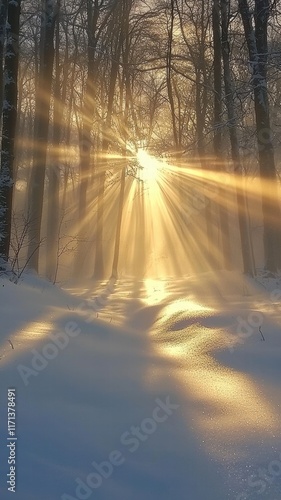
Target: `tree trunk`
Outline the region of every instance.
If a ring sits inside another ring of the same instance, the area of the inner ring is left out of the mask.
[[[281,214],[278,196],[277,182],[269,109],[267,81],[267,67],[268,53],[267,34],[270,5],[268,0],[255,0],[255,29],[253,28],[252,17],[247,0],[239,0],[239,8],[243,23],[245,36],[247,44],[252,72],[252,85],[254,96],[256,127],[261,185],[262,206],[264,233],[264,239],[265,268],[269,271],[273,273],[277,272],[281,267],[280,247],[281,237],[280,222],[281,218]]]
[[[34,135],[34,139],[33,164],[30,181],[30,198],[28,219],[29,225],[28,263],[28,267],[38,272],[39,256],[39,248],[41,243],[40,236],[43,207],[43,202],[47,151],[48,142],[49,120],[50,104],[54,54],[54,35],[56,12],[56,8],[53,0],[43,0],[42,5],[42,19],[40,41],[40,65],[38,85],[36,93]]]
[[[122,226],[123,210],[124,202],[125,182],[126,166],[123,166],[122,168],[120,186],[119,202],[118,211],[115,242],[114,255],[112,269],[112,277],[118,278],[118,266],[120,247],[121,232]],[[124,161],[126,161],[125,156],[124,157]]]
[[[203,177],[205,172],[208,168],[209,163],[205,157],[204,130],[206,115],[206,106],[205,102],[207,93],[204,84],[202,89],[201,73],[200,69],[196,68],[195,67],[196,81],[195,111],[196,113],[196,127],[197,151],[202,171]],[[207,243],[206,248],[206,260],[210,266],[214,268],[216,260],[213,253],[215,241],[214,234],[213,207],[213,201],[205,194],[204,201],[205,207],[204,211],[206,226]],[[208,181],[206,184],[206,192],[208,192]]]
[[[171,11],[170,26],[168,26],[168,44],[166,58],[166,71],[167,91],[168,97],[171,113],[172,127],[173,131],[174,147],[178,153],[179,144],[178,131],[176,121],[176,114],[175,110],[174,97],[172,85],[172,66],[171,68],[172,60],[173,33],[174,27],[174,20],[175,16],[174,7],[174,0],[171,0]]]
[[[79,197],[79,217],[82,224],[86,215],[88,183],[92,165],[91,153],[92,147],[92,140],[91,138],[96,105],[95,100],[96,84],[95,82],[97,70],[96,54],[97,34],[96,36],[97,23],[99,16],[99,7],[94,6],[92,1],[87,1],[87,17],[88,27],[87,27],[88,43],[87,79],[83,106],[81,138],[80,143],[80,174]]]
[[[5,41],[6,25],[7,16],[8,4],[8,0],[1,0],[0,3],[0,109],[2,114],[3,98],[3,90],[4,92],[3,83],[3,65]],[[2,117],[1,115],[0,123],[1,123]]]
[[[243,171],[240,158],[239,144],[237,132],[237,127],[234,103],[234,92],[230,66],[229,51],[229,39],[228,35],[229,17],[229,0],[221,0],[222,26],[222,49],[224,76],[225,96],[228,115],[228,126],[231,148],[231,154],[234,167],[234,181],[236,190],[237,208],[240,234],[244,273],[253,277],[255,274],[255,266],[252,258],[251,245],[251,240],[249,230],[249,224],[243,182]]]
[[[102,163],[99,167],[98,176],[98,203],[97,216],[96,239],[96,248],[94,270],[94,279],[103,279],[104,277],[103,240],[103,224],[104,202],[105,177],[107,162],[106,154],[107,155],[111,139],[111,126],[113,111],[114,95],[117,77],[118,73],[118,69],[121,51],[122,39],[121,35],[119,32],[116,37],[117,41],[117,47],[112,60],[110,76],[107,112],[106,119],[102,133]]]
[[[121,85],[120,94],[121,105],[122,107],[123,93],[123,85],[125,88],[125,95],[124,114],[122,126],[124,135],[124,146],[122,149],[122,160],[124,163],[121,173],[120,186],[119,202],[117,220],[115,242],[112,270],[112,277],[118,278],[118,266],[120,250],[120,245],[122,225],[124,202],[125,185],[126,175],[126,164],[127,160],[126,155],[126,149],[128,138],[128,125],[129,105],[131,102],[132,114],[134,114],[133,105],[131,98],[130,76],[129,69],[129,48],[130,50],[129,41],[129,16],[131,5],[131,0],[127,0],[124,2],[123,25],[122,33],[124,37],[123,44],[123,77]]]
[[[222,74],[221,51],[220,17],[219,4],[219,0],[214,0],[212,14],[212,22],[214,45],[214,136],[213,140],[216,163],[216,169],[220,172],[224,171],[222,157]],[[223,266],[223,268],[228,269],[231,267],[231,252],[229,234],[229,229],[227,208],[225,204],[224,188],[219,184],[219,212],[220,232],[222,247],[222,263],[220,260],[219,252],[217,252],[218,258],[219,256],[218,266]]]
[[[4,72],[5,80],[4,90],[3,113],[2,139],[1,152],[0,192],[0,255],[4,261],[8,261],[11,233],[12,207],[13,196],[14,174],[15,134],[16,134],[17,114],[18,74],[19,52],[19,25],[21,0],[10,0],[8,4],[8,19],[6,37],[6,47]]]
[[[60,82],[60,78],[61,74],[60,67],[59,44],[60,40],[59,31],[60,27],[59,20],[59,11],[56,22],[56,32],[55,37],[56,41],[55,54],[55,67],[56,73],[55,77],[54,92],[53,126],[52,151],[50,157],[50,165],[48,171],[48,201],[47,224],[47,234],[46,247],[47,251],[46,262],[46,276],[53,282],[57,264],[58,254],[59,229],[60,209],[60,201],[59,197],[60,183],[60,149],[63,120],[63,104],[61,99]],[[63,217],[63,212],[60,216]]]

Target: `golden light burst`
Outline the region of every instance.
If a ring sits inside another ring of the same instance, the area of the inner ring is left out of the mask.
[[[123,273],[149,279],[158,279],[170,276],[180,276],[211,271],[214,267],[219,269],[223,260],[222,247],[223,232],[219,231],[221,209],[228,214],[231,230],[229,238],[234,268],[241,268],[241,254],[234,249],[239,241],[238,211],[249,217],[254,246],[258,247],[259,229],[262,225],[261,194],[261,184],[258,178],[244,173],[234,174],[229,166],[225,169],[212,156],[204,158],[204,165],[195,157],[181,156],[165,153],[156,156],[142,144],[136,149],[136,143],[126,143],[126,155],[121,149],[104,152],[96,155],[91,151],[89,169],[83,173],[80,169],[80,152],[79,143],[48,148],[51,159],[48,169],[54,169],[57,175],[60,187],[60,195],[66,206],[65,220],[68,225],[62,229],[65,234],[76,235],[82,234],[85,250],[80,259],[85,262],[85,268],[94,266],[95,244],[98,234],[98,206],[102,206],[102,244],[106,247],[105,260],[106,273],[110,272],[119,204],[122,168],[126,168],[120,243],[119,266]],[[77,217],[77,200],[79,196],[79,181],[87,180],[87,210],[82,218]],[[39,151],[42,145],[32,143],[22,139],[19,149],[31,154],[32,147]],[[263,179],[262,190],[270,201],[272,190],[272,181]],[[236,192],[245,194],[248,205],[237,207]],[[104,191],[99,201],[99,180],[101,172],[105,174]],[[26,184],[20,179],[17,183],[17,192],[25,192]],[[274,225],[278,228],[279,221],[273,210],[271,216]],[[67,263],[71,261],[71,255],[62,257]],[[27,158],[26,163],[31,165],[31,158]],[[213,238],[209,239],[208,233],[212,233]],[[262,258],[257,250],[257,259]]]
[[[141,180],[150,184],[156,183],[162,168],[163,170],[163,162],[162,162],[148,153],[145,149],[139,149],[137,152],[136,157],[139,164],[141,170],[140,175]]]

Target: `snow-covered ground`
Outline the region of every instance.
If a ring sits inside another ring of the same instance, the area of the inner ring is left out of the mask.
[[[0,315],[1,319],[0,462],[1,466],[0,485],[1,499],[13,498],[7,479],[13,455],[15,441],[16,463],[16,497],[20,500],[225,500],[263,499],[281,500],[281,446],[280,427],[281,378],[280,347],[281,294],[278,280],[263,279],[260,284],[248,281],[233,273],[209,273],[183,279],[133,281],[127,278],[115,283],[86,283],[83,289],[71,288],[62,290],[32,276],[27,276],[17,285],[3,278],[0,282]],[[9,387],[16,389],[16,441],[8,435],[7,415]]]

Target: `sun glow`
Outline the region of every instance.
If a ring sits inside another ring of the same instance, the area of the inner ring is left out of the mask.
[[[151,305],[155,305],[162,302],[163,301],[167,298],[168,294],[165,281],[153,279],[147,279],[144,281],[145,289],[145,296],[143,300],[146,304]]]
[[[140,173],[140,177],[142,181],[150,183],[156,182],[159,175],[160,170],[162,167],[162,163],[154,157],[152,156],[143,149],[139,149],[137,153],[137,160],[139,164],[141,172]]]

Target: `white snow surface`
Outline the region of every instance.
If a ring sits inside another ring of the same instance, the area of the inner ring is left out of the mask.
[[[7,483],[8,463],[7,388],[16,388],[16,498],[23,500],[208,500],[281,499],[281,460],[280,413],[281,391],[280,335],[281,303],[280,280],[265,278],[259,282],[244,279],[236,273],[225,272],[174,279],[137,281],[121,278],[109,294],[106,283],[87,282],[80,288],[74,287],[62,290],[35,276],[25,275],[17,285],[2,277],[0,281],[1,338],[0,351],[1,384],[0,397],[1,468],[0,483],[1,500],[13,498]],[[65,347],[56,347],[54,339],[59,337],[68,341]],[[40,365],[34,365],[38,353],[42,356]]]

